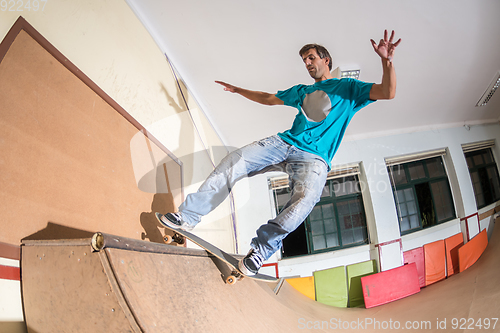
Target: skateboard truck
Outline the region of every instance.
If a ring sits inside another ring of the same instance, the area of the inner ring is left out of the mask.
[[[185,237],[177,233],[172,234],[174,235],[165,234],[163,238],[163,239],[166,244],[170,244],[173,242],[174,242],[181,245],[185,243]]]

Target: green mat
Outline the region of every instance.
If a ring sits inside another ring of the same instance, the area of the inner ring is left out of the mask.
[[[325,304],[338,307],[347,307],[348,299],[348,293],[346,269],[344,266],[313,272],[314,277],[316,296],[316,301]]]
[[[377,266],[375,260],[371,260],[365,262],[354,264],[347,266],[347,277],[349,301],[349,307],[359,307],[364,306],[364,300],[362,287],[361,282],[361,278],[365,276],[371,275],[377,273]]]

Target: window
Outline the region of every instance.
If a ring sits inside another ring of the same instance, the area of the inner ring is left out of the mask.
[[[390,176],[398,215],[401,234],[405,234],[424,229],[454,219],[456,216],[449,183],[441,156],[411,162],[392,165],[387,168]]]
[[[465,155],[475,195],[477,207],[479,209],[491,204],[499,200],[500,200],[500,185],[498,169],[494,159],[490,148],[483,149],[464,153]]]
[[[320,253],[369,243],[368,237],[365,214],[359,180],[357,174],[328,179],[326,183],[320,200],[306,219],[295,231],[291,233],[283,240],[282,253],[283,258],[301,255]],[[278,213],[290,198],[290,189],[287,185],[273,190]]]

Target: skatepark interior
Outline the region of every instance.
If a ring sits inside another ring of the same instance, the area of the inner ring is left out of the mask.
[[[497,170],[500,162],[500,96],[496,93],[485,107],[474,106],[500,67],[500,47],[496,42],[498,3],[492,1],[403,4],[383,0],[393,11],[386,23],[370,19],[371,15],[383,12],[366,1],[343,3],[316,2],[332,13],[334,30],[318,32],[313,38],[329,48],[339,69],[361,66],[361,80],[379,81],[381,67],[367,40],[380,38],[384,28],[393,29],[403,41],[397,52],[398,94],[395,100],[374,103],[356,115],[334,160],[334,171],[343,176],[348,169],[363,183],[362,196],[368,236],[366,244],[290,258],[274,255],[262,272],[284,278],[272,284],[246,279],[231,286],[224,284],[219,263],[197,247],[163,245],[165,230],[156,223],[153,213],[173,211],[188,193],[193,192],[229,150],[286,129],[296,113],[285,108],[270,111],[223,91],[213,81],[219,79],[250,88],[275,91],[309,79],[297,54],[298,48],[312,39],[310,34],[293,28],[305,9],[298,3],[287,3],[289,18],[280,17],[283,2],[237,5],[216,1],[209,5],[200,1],[166,2],[122,0],[73,2],[53,0],[41,1],[38,8],[24,6],[15,11],[0,6],[0,75],[2,232],[0,238],[0,332],[158,331],[217,332],[223,327],[242,327],[241,331],[328,331],[339,329],[374,332],[397,329],[396,322],[406,329],[433,331],[465,331],[473,319],[475,328],[491,331],[499,311],[499,274],[500,228],[494,224],[500,201],[479,206],[464,151],[490,150]],[[487,233],[488,245],[477,252],[479,259],[464,271],[428,284],[413,295],[374,307],[336,307],[312,300],[290,285],[286,279],[311,277],[328,270],[372,261],[378,273],[406,267],[404,254],[460,235],[466,246]],[[399,203],[394,198],[387,166],[432,157],[442,159],[450,189],[454,217],[441,224],[411,233],[401,233],[398,222]],[[201,222],[196,234],[230,253],[245,254],[256,228],[277,213],[270,183],[283,175],[274,173],[243,180],[233,189],[232,196]],[[94,233],[103,232],[109,240],[107,246],[95,252],[90,245]],[[358,12],[364,24],[350,25],[345,13]],[[285,26],[295,38],[281,39]],[[464,39],[473,45],[457,52]],[[440,57],[422,50],[429,48],[440,51]]]

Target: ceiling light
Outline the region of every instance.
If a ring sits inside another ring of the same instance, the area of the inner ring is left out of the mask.
[[[357,70],[351,70],[341,71],[341,78],[349,78],[358,79],[360,74],[360,70],[359,69]]]
[[[476,106],[482,106],[486,105],[500,85],[500,70],[495,76],[494,78],[480,99],[477,103]]]

